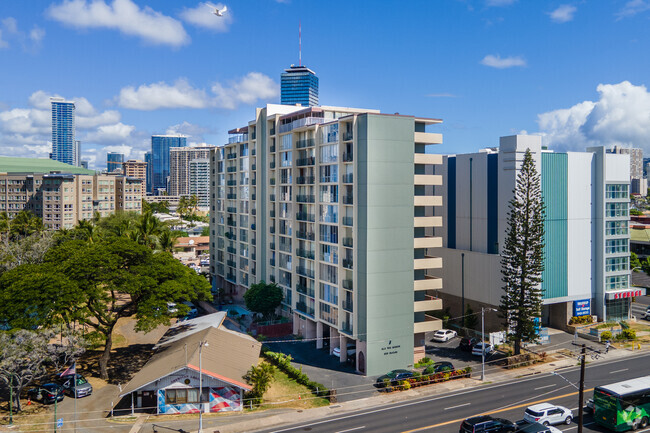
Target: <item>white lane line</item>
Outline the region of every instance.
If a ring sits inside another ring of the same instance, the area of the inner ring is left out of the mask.
[[[627,371],[630,369],[626,368],[624,369],[622,369],[609,372],[609,374],[613,374],[621,372]]]
[[[361,427],[357,427],[349,429],[343,430],[342,430],[335,433],[344,433],[353,431],[362,429],[366,427],[367,426],[359,426]]]
[[[457,408],[466,406],[470,405],[470,403],[466,403],[464,404],[458,405],[446,408],[444,408],[444,410],[448,410]]]
[[[534,390],[538,390],[546,388],[554,387],[557,385],[555,384],[552,384],[548,385],[540,387],[534,388]]]
[[[565,432],[574,429],[578,427],[577,425],[570,427],[566,429],[560,431]],[[584,423],[583,426],[586,426],[595,424],[595,422],[592,422],[588,423]]]

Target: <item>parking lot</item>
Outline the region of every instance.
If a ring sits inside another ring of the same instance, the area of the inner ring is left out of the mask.
[[[461,338],[459,335],[446,342],[437,342],[431,341],[432,333],[427,335],[426,340],[426,355],[435,362],[439,362],[444,361],[451,362],[456,369],[461,369],[470,366],[474,372],[481,366],[481,357],[472,355],[470,351],[464,351],[458,348]],[[493,361],[503,356],[498,352],[493,352],[486,356],[485,362]]]

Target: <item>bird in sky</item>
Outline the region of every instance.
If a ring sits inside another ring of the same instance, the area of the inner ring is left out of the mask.
[[[205,3],[209,8],[214,9],[212,13],[217,16],[220,17],[224,16],[222,15],[227,12],[227,6],[224,5],[220,10],[216,5],[209,3]]]

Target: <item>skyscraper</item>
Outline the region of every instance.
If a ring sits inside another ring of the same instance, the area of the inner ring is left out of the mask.
[[[170,170],[170,147],[186,147],[187,143],[187,137],[180,135],[152,135],[152,180],[151,191],[154,195],[158,195],[162,190],[166,191]]]
[[[281,75],[281,104],[286,105],[294,105],[299,104],[303,106],[317,106],[319,102],[318,94],[319,80],[315,73],[307,67],[301,66],[295,66],[293,65]]]
[[[149,195],[153,194],[153,166],[153,159],[152,152],[150,151],[145,153],[146,173],[146,191]]]
[[[52,151],[50,158],[56,161],[62,162],[73,165],[78,165],[79,156],[76,151],[77,147],[75,141],[75,107],[74,102],[65,100],[62,98],[50,98],[51,104],[52,132]]]
[[[167,191],[169,195],[178,196],[182,196],[190,194],[190,162],[196,159],[208,159],[210,155],[210,150],[215,147],[204,144],[196,147],[174,148],[170,148],[170,167],[168,187]]]
[[[107,172],[112,173],[123,170],[124,156],[125,155],[121,153],[109,152],[107,154]]]

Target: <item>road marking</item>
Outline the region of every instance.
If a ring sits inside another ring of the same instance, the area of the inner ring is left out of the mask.
[[[573,426],[566,429],[562,430],[563,432],[571,430],[576,428],[579,426],[575,425],[577,426]],[[591,422],[589,423],[583,423],[583,426],[587,426],[590,425],[595,424],[595,422]]]
[[[579,394],[579,391],[574,392],[558,396],[555,396],[544,399],[509,407],[491,411],[481,413],[473,415],[469,415],[463,418],[458,419],[445,422],[422,427],[414,429],[401,432],[402,433],[412,433],[430,429],[437,427],[451,424],[461,422],[468,418],[476,416],[485,415],[490,415],[494,414],[508,411],[514,409],[531,406],[537,404],[547,402],[554,399],[559,399],[572,396]],[[591,392],[594,388],[586,389],[585,388],[584,392]]]
[[[624,369],[622,369],[609,372],[609,374],[613,374],[621,372],[627,371],[630,369],[626,368]]]
[[[470,403],[466,403],[464,404],[458,405],[442,409],[444,410],[448,410],[457,408],[466,406],[470,405]]]
[[[335,433],[344,433],[353,431],[362,429],[366,427],[367,426],[359,426],[361,427],[357,427],[349,429],[343,430],[342,430]]]
[[[552,385],[548,385],[540,387],[534,388],[534,390],[538,390],[542,389],[556,386],[556,384],[550,384]]]

